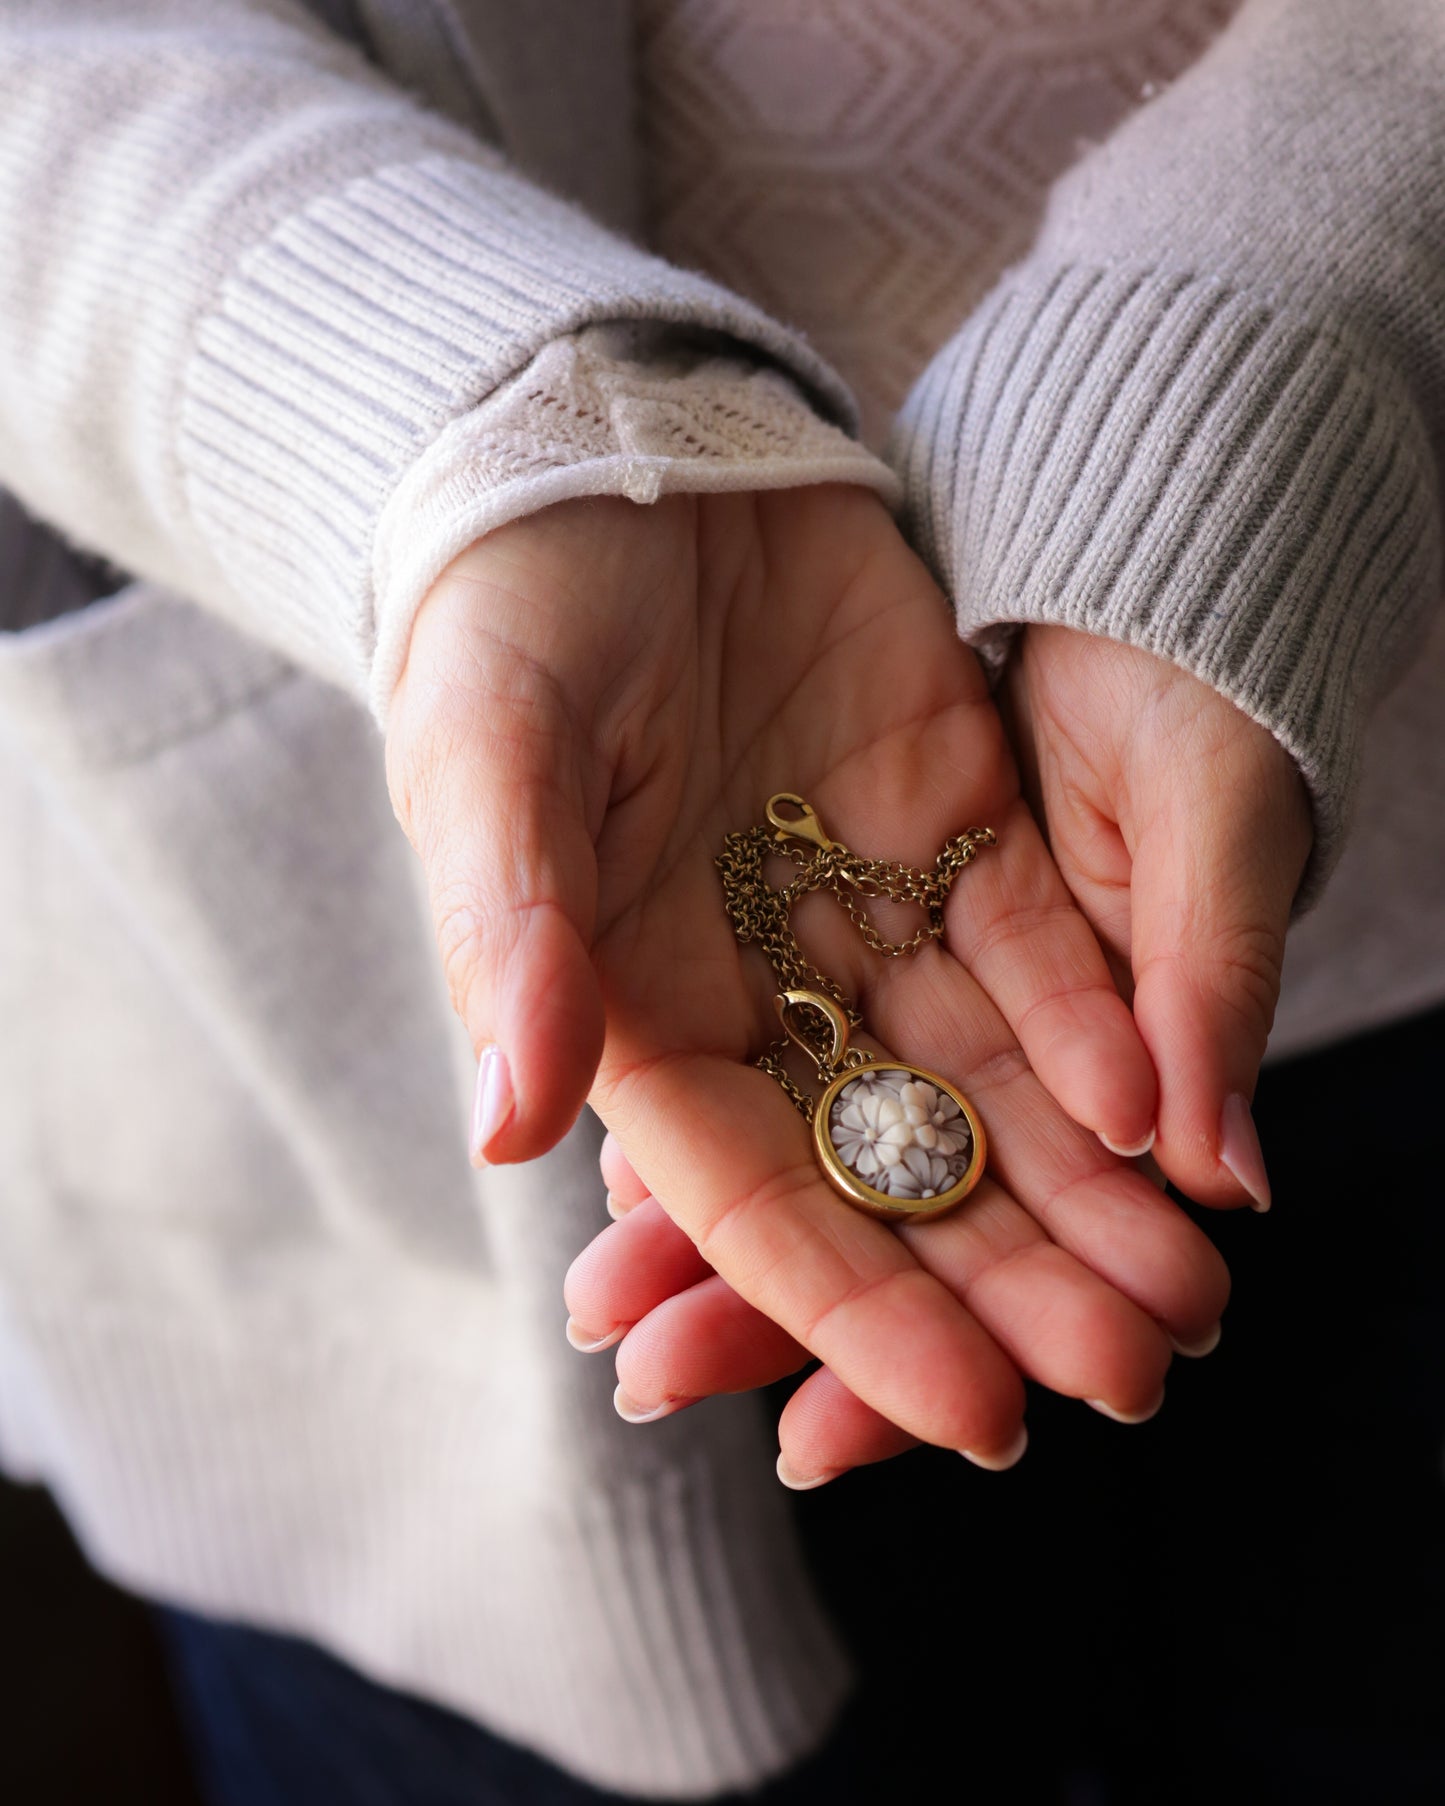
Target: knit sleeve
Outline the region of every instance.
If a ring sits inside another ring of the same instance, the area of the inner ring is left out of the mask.
[[[474,132],[425,107],[292,0],[10,0],[0,11],[0,485],[82,548],[197,601],[362,697],[370,692],[376,649],[376,567],[381,518],[426,454],[551,343],[598,322],[663,322],[740,361],[743,378],[762,368],[788,372],[796,405],[848,424],[852,405],[836,377],[795,337],[727,290],[657,260],[520,174]]]
[[[1441,462],[1445,428],[1445,17],[1436,0],[1249,0],[1208,54],[1059,183],[1037,242],[925,371],[901,414],[892,450],[914,535],[954,597],[964,635],[997,658],[1018,623],[1054,622],[1143,646],[1196,673],[1269,729],[1297,760],[1313,794],[1318,839],[1306,890],[1313,895],[1335,858],[1349,815],[1364,722],[1408,655],[1441,591]]]

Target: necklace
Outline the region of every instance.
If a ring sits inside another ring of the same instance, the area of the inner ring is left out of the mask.
[[[852,1031],[862,1026],[861,1012],[836,983],[807,960],[789,925],[789,911],[798,898],[814,890],[829,890],[870,947],[885,957],[905,957],[943,934],[943,909],[957,875],[996,837],[991,829],[970,829],[946,842],[931,870],[861,857],[827,835],[814,809],[794,793],[778,793],[766,805],[768,824],[728,834],[718,860],[727,912],[739,943],[757,945],[768,959],[780,988],[774,1000],[784,1033],[755,1063],[778,1082],[813,1130],[814,1151],[826,1178],[851,1204],[878,1217],[916,1222],[941,1215],[962,1201],[981,1178],[987,1149],[983,1126],[968,1100],[946,1078],[849,1044]],[[889,942],[866,915],[865,900],[876,896],[922,905],[928,920],[907,941]],[[784,1064],[790,1044],[799,1047],[813,1063],[823,1093],[816,1098],[792,1079]],[[777,889],[763,876],[766,859],[777,856],[793,862],[799,872]]]

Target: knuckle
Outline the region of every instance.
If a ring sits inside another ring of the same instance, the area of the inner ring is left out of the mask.
[[[806,1315],[798,1331],[798,1340],[817,1354],[819,1338],[826,1338],[834,1325],[841,1325],[845,1334],[849,1324],[855,1321],[860,1310],[874,1309],[887,1310],[895,1293],[909,1290],[911,1283],[927,1277],[915,1266],[893,1268],[860,1276],[842,1291],[818,1305]]]
[[[1254,1028],[1270,1026],[1282,978],[1283,946],[1277,933],[1263,927],[1234,925],[1209,938],[1203,949],[1208,961],[1208,987],[1220,1002]]]
[[[463,1017],[481,959],[488,921],[474,890],[459,885],[442,889],[434,894],[432,906],[436,941],[452,1007]]]
[[[961,1079],[970,1093],[986,1093],[996,1088],[1008,1087],[1031,1076],[1032,1068],[1029,1059],[1017,1042],[1011,1041],[977,1053],[968,1063]]]
[[[1011,953],[1022,945],[1029,951],[1047,943],[1048,937],[1071,929],[1077,912],[1072,898],[1060,897],[1016,906],[980,926],[969,954],[974,966],[981,966],[999,953]]]
[[[778,1225],[787,1225],[795,1209],[802,1209],[819,1182],[816,1165],[810,1160],[786,1168],[740,1190],[721,1204],[706,1223],[688,1227],[699,1253],[711,1266],[719,1267],[736,1247],[751,1240],[756,1229],[757,1245],[769,1249],[769,1256],[753,1280],[768,1280],[793,1251],[788,1237],[784,1237],[782,1249],[776,1248]]]
[[[1282,934],[1260,924],[1196,922],[1179,945],[1155,953],[1139,971],[1139,985],[1176,987],[1208,1008],[1222,1008],[1234,1016],[1254,1035],[1271,1025],[1281,983],[1284,951]]]
[[[444,711],[415,714],[389,728],[385,745],[385,774],[392,811],[414,849],[424,857],[446,815],[446,789],[444,778],[466,747],[459,715]]]

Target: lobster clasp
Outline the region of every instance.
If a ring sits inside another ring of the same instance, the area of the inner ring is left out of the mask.
[[[765,811],[778,840],[797,839],[805,840],[823,851],[831,851],[836,845],[827,835],[815,809],[796,793],[778,793],[769,798]],[[800,812],[795,815],[785,815],[780,810],[780,804]]]

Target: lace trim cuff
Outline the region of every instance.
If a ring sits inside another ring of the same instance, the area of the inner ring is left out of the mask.
[[[889,468],[841,430],[821,419],[783,372],[746,361],[731,342],[672,327],[628,324],[591,327],[549,343],[526,368],[442,433],[401,482],[382,515],[374,553],[377,641],[370,686],[371,708],[382,725],[405,660],[412,620],[431,584],[450,561],[482,534],[561,500],[587,495],[620,495],[647,504],[666,494],[775,489],[824,482],[864,483],[896,508],[900,487]]]

